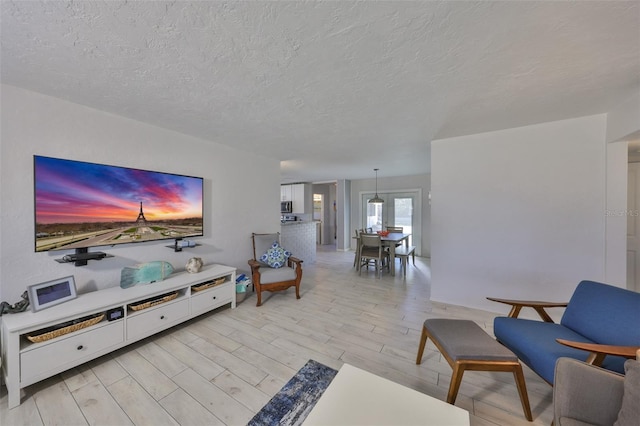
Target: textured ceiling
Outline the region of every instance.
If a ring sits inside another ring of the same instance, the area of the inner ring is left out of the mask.
[[[319,181],[373,177],[373,167],[380,168],[379,177],[430,172],[430,140],[599,113],[609,111],[640,79],[640,2],[545,2],[381,1],[280,2],[148,1],[1,1],[1,81],[230,146],[278,157],[282,162],[282,182]]]

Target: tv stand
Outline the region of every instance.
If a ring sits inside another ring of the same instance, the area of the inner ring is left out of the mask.
[[[59,263],[69,263],[74,262],[76,266],[84,266],[88,264],[88,260],[100,260],[107,257],[113,257],[113,255],[109,255],[103,252],[89,252],[87,248],[76,248],[74,254],[65,255],[60,259],[55,259]]]
[[[217,264],[204,265],[200,273],[177,272],[162,281],[151,284],[134,286],[126,289],[117,286],[81,294],[77,298],[37,312],[24,311],[20,313],[3,315],[0,324],[0,357],[2,361],[2,377],[7,388],[7,403],[9,409],[20,405],[22,389],[69,369],[141,340],[186,321],[225,306],[236,307],[236,268]]]

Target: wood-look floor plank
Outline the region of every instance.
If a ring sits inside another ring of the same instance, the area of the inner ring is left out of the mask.
[[[145,358],[149,362],[169,378],[174,376],[187,368],[187,366],[169,352],[164,349],[151,340],[146,344],[137,348],[137,352]]]
[[[298,370],[290,368],[276,360],[262,354],[246,346],[243,346],[232,353],[241,359],[265,372],[271,376],[277,377],[283,380],[287,380],[293,376]]]
[[[145,359],[141,354],[134,350],[120,354],[115,359],[154,399],[158,400],[175,391],[177,387],[175,383],[170,379],[158,368]]]
[[[133,424],[127,415],[104,386],[98,380],[83,386],[77,389],[72,392],[73,396],[89,424],[94,425],[120,425],[124,426]]]
[[[184,364],[208,380],[212,379],[223,372],[225,368],[193,349],[183,342],[176,339],[172,334],[168,336],[163,336],[154,340],[158,345],[170,353]],[[192,339],[187,343],[193,343]],[[200,338],[196,337],[196,340]]]
[[[47,384],[33,395],[34,400],[43,422],[46,425],[87,425],[88,423],[63,380],[55,380],[47,381]]]
[[[212,382],[230,396],[254,412],[258,411],[270,400],[270,396],[253,386],[245,382],[244,381],[228,371],[216,377]]]
[[[219,347],[214,344],[203,339],[199,339],[189,344],[192,348],[223,367],[229,370],[254,386],[264,379],[268,375],[261,370]]]
[[[198,375],[192,370],[188,369],[173,378],[181,388],[224,423],[228,425],[237,425],[246,424],[253,417],[254,412],[237,401],[218,387]]]
[[[199,402],[185,392],[182,388],[181,387],[158,402],[180,425],[199,426],[223,426],[226,424],[202,406]]]
[[[128,375],[125,369],[109,354],[88,363],[92,370],[96,376],[104,386],[108,386],[122,379]]]
[[[162,425],[178,425],[177,421],[163,409],[161,405],[131,376],[127,377],[107,387],[108,391],[135,425],[151,426]]]
[[[2,397],[0,397],[0,421],[0,425],[21,426],[39,426],[44,425],[41,415],[36,405],[33,397],[26,398],[21,405],[10,410],[6,409],[8,403],[7,398],[6,388],[3,387]]]

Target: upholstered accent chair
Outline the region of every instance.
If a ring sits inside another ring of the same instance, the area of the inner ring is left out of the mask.
[[[251,271],[254,289],[257,293],[257,302],[256,306],[261,306],[262,302],[262,291],[267,291],[271,292],[285,290],[291,287],[295,287],[296,298],[300,300],[300,294],[299,290],[302,276],[302,265],[303,261],[295,257],[289,255],[283,254],[286,250],[279,250],[280,238],[280,233],[264,234],[252,233],[253,258],[248,261]],[[281,262],[277,259],[279,255]]]
[[[637,426],[640,418],[640,351],[638,351],[638,360],[629,359],[625,363],[625,375],[613,372],[570,358],[562,357],[558,359],[555,369],[555,383],[553,395],[554,407],[554,426],[610,425],[619,426]]]

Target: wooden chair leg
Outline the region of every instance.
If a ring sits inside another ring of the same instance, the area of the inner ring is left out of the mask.
[[[453,371],[450,385],[449,390],[447,396],[447,403],[452,404],[452,406],[455,402],[459,388],[461,383],[465,368],[464,366],[456,362],[453,367]]]
[[[532,415],[529,400],[522,368],[519,363],[514,369],[513,373],[518,390],[522,405],[525,416],[528,421],[532,421]]]
[[[256,306],[261,306],[261,293],[262,291],[259,285],[257,287],[257,302]]]
[[[428,336],[426,327],[423,326],[421,337],[419,345],[418,352],[416,360],[416,364],[421,364],[422,359],[425,347],[425,346]]]

